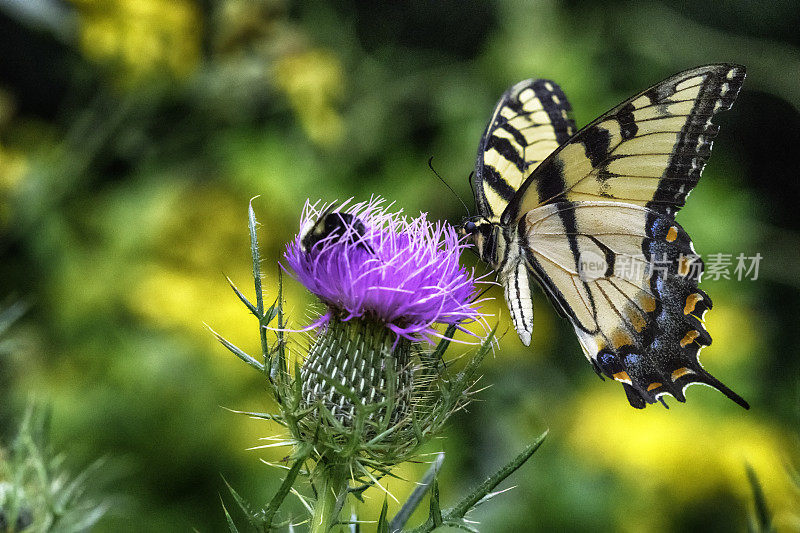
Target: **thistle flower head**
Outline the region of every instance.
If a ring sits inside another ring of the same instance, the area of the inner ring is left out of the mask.
[[[285,259],[298,280],[328,307],[318,324],[325,324],[333,318],[342,321],[364,318],[380,322],[399,336],[410,340],[427,339],[436,334],[435,324],[455,324],[477,320],[481,316],[474,303],[475,279],[472,273],[460,266],[458,261],[461,251],[468,246],[447,223],[430,223],[424,214],[409,220],[399,212],[391,212],[381,198],[366,202],[340,206],[328,205],[317,208],[317,204],[306,203],[301,219],[301,231],[287,247]]]

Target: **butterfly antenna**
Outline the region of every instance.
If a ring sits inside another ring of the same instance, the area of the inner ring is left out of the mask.
[[[469,209],[467,205],[454,189],[442,178],[434,168],[432,164],[433,156],[431,156],[428,161],[428,165],[431,170],[440,181],[451,191],[462,204],[467,212],[467,216],[471,216]]]
[[[472,303],[478,301],[484,294],[490,290],[492,286],[489,286],[480,292],[479,294],[474,297],[470,303]]]
[[[468,177],[468,181],[470,186],[470,188],[473,194],[473,198],[475,195],[475,191],[474,187],[473,180],[475,174],[474,171],[471,171]]]

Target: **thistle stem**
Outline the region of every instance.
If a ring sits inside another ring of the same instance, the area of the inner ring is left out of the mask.
[[[348,485],[348,479],[345,470],[339,465],[325,465],[322,469],[321,489],[318,494],[311,525],[310,533],[327,533],[333,525],[338,522],[337,502],[339,498],[345,496]]]

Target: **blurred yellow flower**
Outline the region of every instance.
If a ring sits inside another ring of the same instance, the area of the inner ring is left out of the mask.
[[[24,155],[18,151],[12,150],[0,145],[0,225],[7,224],[12,215],[11,197],[13,196],[15,190],[20,183],[28,168],[28,162]]]
[[[98,61],[115,63],[128,75],[134,79],[158,71],[163,71],[179,76],[192,72],[197,64],[200,56],[201,22],[200,14],[194,3],[188,0],[173,0],[166,2],[159,0],[72,0],[80,15],[80,35],[81,47],[87,56]]]
[[[21,181],[28,168],[28,161],[25,155],[21,152],[0,144],[0,225],[5,225],[11,216],[10,198]],[[15,110],[14,102],[12,96],[0,88],[0,131],[10,122]]]
[[[705,409],[696,403],[711,400],[710,395],[701,395],[698,386],[687,391],[689,404],[685,406],[672,401],[673,409],[668,411],[656,405],[641,411],[630,408],[624,400],[621,387],[610,387],[607,382],[593,388],[579,399],[572,411],[575,415],[569,426],[568,443],[577,455],[596,468],[615,471],[636,493],[636,499],[625,500],[618,512],[621,529],[645,527],[649,531],[669,529],[669,516],[657,516],[648,511],[662,506],[655,501],[667,494],[673,501],[689,504],[703,495],[712,495],[722,490],[736,494],[745,502],[752,498],[745,472],[745,464],[750,463],[762,482],[771,507],[777,517],[790,511],[794,503],[787,465],[789,439],[780,429],[766,424],[753,413],[733,407],[725,416],[711,409]],[[624,523],[631,516],[647,517],[648,523]]]
[[[223,275],[223,270],[239,283],[245,291],[252,288],[250,270],[246,253],[242,255],[242,261],[229,263],[225,261],[237,246],[246,247],[247,235],[242,229],[241,219],[246,213],[245,208],[220,189],[202,187],[185,191],[166,205],[169,215],[162,221],[159,237],[153,245],[155,253],[153,260],[137,268],[137,281],[126,296],[128,306],[145,320],[162,328],[179,330],[189,336],[200,336],[210,344],[213,339],[204,328],[204,321],[235,339],[257,338],[253,333],[258,327],[248,320],[248,314],[227,284]],[[272,291],[275,279],[272,270],[265,273],[265,287]]]
[[[28,162],[24,155],[20,152],[0,145],[0,198],[3,198],[19,184],[28,167]]]
[[[335,55],[325,50],[313,49],[307,51],[286,55],[279,59],[275,66],[276,83],[288,96],[290,104],[297,115],[305,132],[315,143],[326,146],[331,146],[338,143],[344,132],[343,121],[335,106],[343,91],[344,80],[341,63]]]
[[[701,362],[715,368],[736,366],[745,358],[751,356],[757,349],[757,334],[752,317],[756,315],[757,311],[749,307],[743,302],[732,302],[727,306],[718,297],[714,307],[705,317],[705,322],[714,339],[711,346],[703,350],[701,354]]]
[[[158,218],[158,234],[150,245],[152,256],[133,265],[128,277],[131,281],[130,289],[124,292],[125,306],[145,323],[156,328],[175,332],[206,348],[211,359],[222,364],[238,365],[237,360],[218,347],[213,335],[206,329],[205,323],[254,356],[260,353],[257,322],[238,299],[225,280],[227,274],[253,302],[252,263],[248,255],[249,239],[246,224],[246,200],[235,198],[221,188],[201,186],[183,190],[171,197],[167,187],[148,205],[140,205],[140,219]],[[289,328],[306,326],[303,314],[309,300],[301,286],[284,276],[284,296],[294,304],[285,306]],[[266,305],[271,305],[277,294],[277,263],[272,259],[262,265],[262,283]],[[259,236],[262,253],[267,257],[275,257],[274,232],[260,227]],[[291,346],[290,354],[297,351]]]

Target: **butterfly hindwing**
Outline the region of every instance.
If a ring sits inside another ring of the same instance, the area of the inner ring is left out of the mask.
[[[722,64],[698,67],[675,75],[623,102],[582,129],[533,170],[509,203],[502,217],[502,224],[510,224],[539,205],[566,200],[573,201],[614,200],[648,207],[664,214],[672,215],[683,206],[688,194],[697,183],[710,154],[712,142],[719,129],[710,120],[717,112],[729,109],[736,97],[745,77],[745,69],[741,66]]]
[[[711,385],[742,406],[748,407],[745,401],[703,369],[698,360],[699,351],[712,341],[702,322],[703,315],[711,306],[711,299],[697,286],[703,270],[702,261],[694,254],[691,238],[672,217],[647,207],[611,202],[581,201],[553,203],[530,211],[520,223],[527,265],[560,311],[571,320],[586,355],[599,373],[622,383],[632,406],[641,408],[667,393],[684,402],[684,388],[694,382]],[[568,212],[576,223],[569,231],[562,222]]]
[[[571,107],[560,87],[552,81],[540,79],[530,79],[516,84],[503,94],[494,111],[479,145],[475,176],[476,201],[479,213],[490,220],[497,221],[516,192],[533,169],[571,136],[576,129],[571,116]]]

